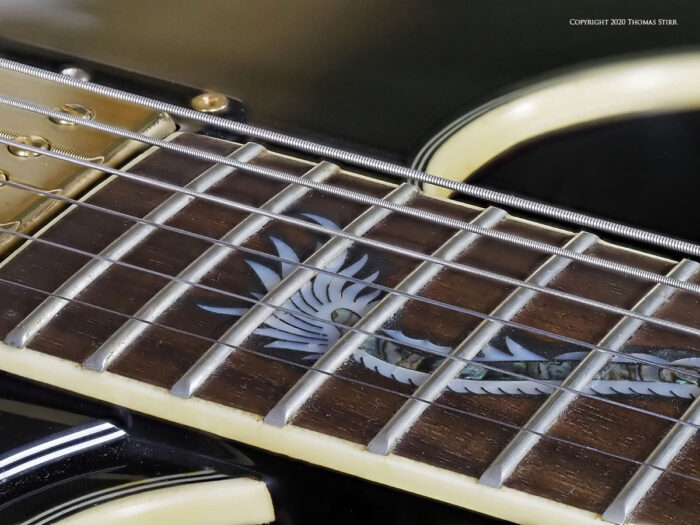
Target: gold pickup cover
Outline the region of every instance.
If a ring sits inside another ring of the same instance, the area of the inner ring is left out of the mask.
[[[60,210],[65,203],[2,184],[6,180],[72,198],[78,197],[103,177],[103,173],[44,156],[38,156],[22,149],[1,145],[0,150],[0,227],[23,233],[32,233]],[[7,70],[0,70],[0,93],[85,118],[89,118],[162,139],[175,129],[175,124],[168,115],[135,105]],[[53,121],[41,115],[6,106],[0,104],[0,136],[35,146],[71,154],[112,167],[117,167],[146,147],[142,144],[63,121]],[[6,233],[0,233],[0,256],[20,243],[22,238]]]

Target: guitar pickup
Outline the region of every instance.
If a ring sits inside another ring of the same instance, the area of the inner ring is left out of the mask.
[[[6,181],[69,198],[79,198],[106,175],[101,171],[84,167],[14,146],[1,144],[0,149],[0,228],[24,234],[33,234],[66,206],[65,202],[24,189],[7,185]],[[163,138],[175,130],[175,124],[169,115],[136,105],[5,69],[0,69],[0,93],[82,118],[95,120],[152,137]],[[59,119],[51,119],[39,114],[0,104],[0,137],[38,148],[65,154],[109,167],[118,167],[148,146],[141,143],[78,125]],[[0,258],[23,241],[22,237],[0,230]]]

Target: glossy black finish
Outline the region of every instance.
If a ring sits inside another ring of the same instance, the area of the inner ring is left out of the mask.
[[[0,5],[1,36],[184,84],[216,89],[245,101],[252,122],[320,138],[407,162],[426,140],[453,118],[525,82],[588,62],[700,44],[698,25],[700,6],[696,0],[664,2],[657,0],[540,0],[536,1],[416,0],[357,2],[318,0],[283,2],[276,0],[208,0],[195,5],[190,2],[147,2],[140,0],[109,2],[97,0],[63,0],[59,10],[42,10],[40,4]],[[677,18],[677,27],[586,27],[569,25],[570,18],[613,18]]]
[[[549,135],[522,145],[497,158],[470,177],[469,183],[527,196],[545,202],[554,202],[599,216],[697,242],[700,241],[700,208],[697,204],[700,187],[698,168],[700,164],[700,111],[687,113],[651,116],[614,123],[584,127],[564,133]]]
[[[28,8],[12,10],[13,2],[0,6],[1,36],[49,48],[41,53],[7,41],[0,46],[3,55],[54,70],[69,62],[92,70],[95,81],[183,105],[198,91],[183,84],[217,89],[244,101],[252,122],[407,164],[429,138],[454,118],[516,87],[586,63],[700,44],[696,21],[699,10],[696,0],[660,3],[656,0],[621,1],[465,2],[461,0],[355,3],[318,0],[301,4],[274,2],[212,2],[201,10],[189,2],[119,2],[63,1],[59,10],[46,10],[45,16]],[[51,501],[72,498],[107,470],[118,469],[140,477],[182,469],[209,467],[234,472],[248,467],[264,476],[274,495],[280,524],[334,523],[339,524],[484,524],[496,522],[467,512],[144,417],[118,407],[99,404],[0,374],[0,397],[70,412],[73,418],[66,425],[6,412],[0,414],[0,452],[82,421],[106,418],[129,431],[130,440],[81,465],[66,465],[52,472],[37,471],[33,483],[40,484],[40,475],[79,477],[57,486]],[[693,199],[697,183],[697,122],[665,117],[633,128],[613,127],[552,138],[526,146],[483,169],[473,181],[697,240],[698,207],[665,197],[677,184],[687,188],[674,198]],[[571,27],[569,18],[602,18],[615,16],[678,18],[678,28]],[[7,508],[0,500],[0,523],[14,523]],[[120,71],[119,67],[167,80],[163,82]],[[234,104],[230,118],[243,119],[243,106]],[[603,199],[591,198],[605,190],[616,190]],[[566,185],[559,184],[561,172],[567,174]],[[24,487],[13,487],[14,494],[26,493]],[[35,505],[28,497],[21,505]],[[629,184],[632,192],[618,191]],[[653,191],[661,183],[665,192]]]
[[[172,425],[114,406],[106,405],[44,387],[0,372],[0,455],[13,448],[75,425],[95,420],[109,420],[128,432],[129,438],[114,445],[96,449],[71,459],[33,470],[20,481],[0,486],[0,523],[10,525],[21,521],[43,510],[88,493],[129,482],[159,476],[210,469],[232,476],[251,475],[265,480],[273,496],[279,525],[305,525],[314,523],[404,525],[434,524],[439,525],[473,524],[488,525],[500,522],[449,506],[226,441],[216,437]]]
[[[208,470],[231,477],[247,476],[262,477],[253,467],[253,461],[229,444],[204,436],[168,428],[161,424],[148,422],[116,407],[108,408],[98,406],[75,397],[62,395],[23,381],[17,381],[6,375],[0,376],[0,455],[20,453],[47,441],[73,436],[95,424],[115,424],[112,429],[78,438],[32,454],[8,466],[23,466],[35,459],[43,459],[54,452],[66,452],[71,448],[79,448],[89,441],[120,429],[126,431],[126,435],[113,441],[76,451],[4,479],[0,470],[0,524],[19,523],[38,514],[79,497],[132,482]]]
[[[122,70],[106,64],[83,59],[77,60],[63,53],[5,39],[0,36],[0,56],[5,58],[51,71],[60,71],[67,67],[78,67],[89,73],[91,82],[112,87],[178,105],[188,107],[192,98],[202,93],[203,89],[135,72]],[[229,97],[229,104],[225,111],[216,114],[222,117],[241,122],[246,120],[246,109],[242,101],[234,97]],[[208,127],[202,128],[199,123],[186,123],[192,131],[228,140],[240,140],[241,137],[221,130]]]

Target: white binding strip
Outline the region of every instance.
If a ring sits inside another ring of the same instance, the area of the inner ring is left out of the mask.
[[[27,457],[32,456],[40,452],[57,447],[61,445],[75,441],[85,437],[100,433],[109,429],[117,429],[113,424],[106,422],[97,422],[91,425],[81,427],[64,435],[43,442],[6,456],[0,457],[0,469],[4,469],[10,465],[19,461]],[[0,472],[0,476],[2,476],[3,472]]]
[[[67,305],[82,292],[97,278],[110,268],[113,264],[103,259],[92,259],[55,291],[63,298],[49,297],[14,328],[5,338],[6,343],[19,348],[25,347],[41,329]],[[112,260],[120,260],[157,229],[141,222],[132,226],[99,254]],[[169,197],[144,218],[159,225],[166,222],[193,200],[192,196],[178,192]],[[222,180],[236,169],[225,165],[215,165],[197,177],[184,187],[197,192],[204,192]],[[247,143],[228,157],[246,163],[266,151],[262,146],[252,143]]]
[[[126,92],[117,89],[77,80],[70,77],[6,59],[0,57],[0,67],[104,96],[164,112],[171,115],[204,123],[220,129],[225,129],[240,135],[248,136],[275,143],[293,149],[337,160],[406,179],[443,187],[476,198],[505,206],[509,206],[554,219],[574,223],[585,228],[592,228],[693,255],[700,255],[699,245],[606,220],[465,183],[449,180],[388,162],[265,129]],[[51,109],[0,95],[0,103],[50,116]],[[104,130],[108,133],[120,135],[125,131],[104,124],[59,114],[58,117],[76,124]],[[152,144],[148,137],[142,136],[134,140]]]
[[[111,433],[56,450],[47,454],[25,462],[17,466],[0,473],[0,481],[6,481],[19,474],[33,468],[65,457],[83,452],[91,448],[117,440],[126,436],[126,432],[120,429]]]
[[[370,442],[368,447],[371,452],[387,455],[392,451],[396,443],[412,426],[429,405],[455,380],[464,367],[464,360],[471,360],[500,332],[504,324],[489,320],[484,320],[469,335],[466,339],[451,351],[449,355],[458,359],[445,359],[436,369],[418,388],[411,399],[407,400],[399,410]],[[520,287],[511,292],[493,311],[492,316],[511,321],[536,294],[534,290]],[[525,282],[545,287],[573,261],[559,256],[551,256],[528,277]],[[566,249],[580,253],[598,241],[596,236],[586,232],[581,232],[565,244]]]
[[[285,223],[351,240],[357,243],[420,260],[427,260],[460,271],[510,285],[529,289],[612,313],[634,317],[653,324],[691,335],[700,336],[700,329],[659,318],[638,314],[626,309],[560,290],[534,284],[480,268],[433,257],[417,251],[317,224],[281,214],[276,214],[251,206],[214,195],[196,191],[162,181],[134,175],[125,171],[98,165],[56,152],[45,150],[0,137],[0,144],[15,146],[45,156],[96,169],[147,185],[187,195],[234,209],[268,216]],[[454,219],[380,198],[359,194],[358,202],[420,218],[435,217],[435,222],[448,227],[470,231],[485,236],[497,238],[538,251],[542,243],[504,232],[480,228],[461,220]],[[689,283],[611,261],[577,253],[564,248],[548,245],[544,253],[551,253],[637,278],[667,285],[700,294],[700,284]],[[77,249],[0,227],[0,232],[58,247],[77,253],[82,251]],[[338,196],[349,196],[356,192],[331,185],[325,185],[328,193]],[[254,166],[218,156],[216,162],[227,163],[253,171]],[[288,174],[280,174],[281,178],[291,177],[293,182],[306,185],[317,184]],[[89,257],[100,258],[96,254],[82,253]],[[256,172],[267,169],[257,167]]]
[[[581,393],[595,396],[624,394],[631,395],[647,395],[691,399],[697,397],[700,392],[700,387],[693,384],[669,383],[656,381],[608,380],[593,380]],[[497,395],[544,395],[552,393],[561,385],[561,381],[536,379],[486,380],[463,379],[457,378],[448,385],[449,390],[459,393]],[[353,354],[353,358],[368,368],[384,376],[407,384],[420,385],[429,377],[429,373],[411,369],[389,363],[363,350],[356,350]],[[475,367],[484,362],[478,361],[473,361]]]
[[[671,279],[663,275],[603,258],[569,251],[554,245],[502,231],[481,229],[462,220],[426,210],[398,204],[367,194],[346,188],[300,179],[294,175],[239,161],[195,148],[137,134],[85,119],[78,119],[77,123],[130,138],[170,151],[207,161],[246,169],[253,173],[276,180],[308,186],[324,193],[367,205],[382,207],[432,224],[470,231],[518,246],[548,254],[559,255],[600,268],[656,283],[668,284],[700,295],[700,285]],[[234,200],[215,197],[147,177],[133,176],[120,170],[86,161],[57,151],[46,150],[23,144],[14,140],[0,137],[0,144],[20,147],[25,150],[76,165],[87,167],[172,191],[192,195],[238,209],[245,207]],[[70,116],[63,113],[50,111],[35,105],[21,103],[15,107],[36,109],[39,113],[66,120]],[[691,245],[700,252],[700,246],[666,237],[670,249],[678,250],[680,246]],[[658,235],[639,230],[640,239],[649,242]],[[527,201],[537,209],[548,206],[534,201]],[[590,226],[600,229],[601,219],[594,219]],[[571,215],[576,212],[560,210],[560,212]],[[619,229],[612,233],[623,235]],[[624,230],[630,227],[616,225]],[[0,103],[6,98],[0,95]]]
[[[603,519],[611,522],[620,524],[624,523],[627,517],[645,496],[664,471],[659,469],[667,469],[671,463],[695,434],[697,429],[677,422],[645,461],[646,465],[641,465],[602,515]],[[696,394],[696,399],[681,417],[681,421],[700,425],[700,398]],[[652,465],[657,468],[647,466]]]
[[[177,280],[172,280],[138,311],[134,316],[144,320],[154,321],[180,298],[191,287],[185,282],[198,282],[227,256],[232,252],[231,248],[218,244],[210,247],[177,276]],[[131,344],[138,338],[149,325],[141,320],[129,319],[83,363],[86,368],[102,372]],[[222,237],[219,241],[235,246],[243,243],[265,226],[271,219],[264,215],[249,215]],[[296,185],[289,185],[261,206],[263,210],[278,213],[282,212],[310,191],[310,188]],[[319,182],[325,180],[338,171],[338,166],[324,162],[307,171],[303,178]]]
[[[36,525],[35,522],[51,514],[64,508],[75,504],[90,498],[118,491],[128,487],[137,486],[142,487],[168,480],[180,479],[190,476],[196,476],[213,474],[214,470],[203,470],[190,473],[181,473],[144,479],[111,487],[81,496],[60,504],[34,516],[20,525]]]
[[[266,423],[281,426],[287,423],[301,407],[337,369],[348,357],[351,353],[371,336],[367,333],[376,331],[409,300],[407,296],[391,294],[386,296],[353,326],[365,332],[350,331],[345,334],[330,348],[314,364],[268,413],[264,419]],[[427,261],[422,263],[396,286],[396,290],[415,295],[442,270],[441,266]],[[479,238],[475,233],[460,231],[449,239],[435,251],[433,255],[448,260],[453,260],[462,253]],[[490,207],[477,216],[471,223],[487,228],[492,227],[506,215],[506,211],[496,208]]]
[[[226,359],[233,351],[233,346],[239,345],[249,336],[279,307],[318,273],[307,268],[297,267],[262,299],[267,305],[256,304],[241,317],[220,339],[220,343],[214,344],[183,376],[173,387],[171,393],[181,397],[191,397],[206,380]],[[349,240],[335,235],[305,261],[305,265],[324,268],[353,243]],[[363,235],[389,215],[389,209],[378,207],[371,207],[341,231],[355,235]],[[388,201],[398,203],[405,203],[415,195],[417,190],[415,186],[405,183],[395,189],[384,198]]]
[[[609,353],[592,350],[588,354],[561,384],[565,389],[560,389],[551,394],[513,439],[509,443],[482,475],[479,481],[485,485],[496,488],[500,487],[539,440],[540,436],[548,431],[561,414],[578,396],[572,391],[584,391],[600,372],[615,357]],[[615,351],[619,351],[643,323],[640,319],[630,317],[623,317],[600,342],[599,346]],[[675,293],[676,289],[658,283],[631,309],[634,312],[652,315]],[[700,264],[686,259],[678,263],[668,274],[676,279],[687,280],[698,270]]]
[[[228,478],[228,476],[210,471],[202,471],[197,473],[166,476],[144,480],[134,483],[113,487],[85,495],[52,508],[22,523],[22,525],[46,525],[68,514],[75,513],[87,507],[134,493],[155,490],[174,485],[187,484],[204,481],[209,481]]]

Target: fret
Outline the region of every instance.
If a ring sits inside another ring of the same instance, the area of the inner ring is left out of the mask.
[[[112,266],[111,262],[100,259],[92,259],[59,287],[54,293],[62,297],[50,296],[14,328],[5,339],[6,343],[19,348],[27,346],[41,329],[45,327],[59,312],[90,285],[95,280]],[[119,261],[158,228],[142,223],[136,223],[100,253],[102,257]],[[145,216],[146,220],[160,224],[164,224],[192,201],[193,197],[176,192]],[[208,190],[236,169],[229,166],[218,165],[212,167],[188,183],[185,187],[200,192]],[[261,155],[266,149],[252,142],[241,147],[229,156],[234,159],[247,162]]]
[[[547,432],[557,419],[578,396],[570,390],[583,391],[602,369],[613,360],[614,354],[598,350],[592,350],[561,384],[569,390],[557,390],[548,397],[526,424],[504,449],[482,475],[479,481],[485,485],[496,488],[500,487],[539,440],[541,434]],[[635,318],[623,317],[597,345],[615,351],[620,350],[644,322]],[[633,312],[652,316],[678,289],[657,283],[632,309]],[[687,280],[698,270],[699,264],[689,260],[682,260],[666,275],[681,280]]]
[[[420,386],[413,395],[370,442],[368,447],[371,452],[385,455],[390,453],[399,439],[409,430],[431,402],[435,400],[459,374],[466,364],[462,360],[472,360],[503,328],[503,324],[490,320],[483,320],[471,334],[451,352],[450,356],[458,359],[445,359],[441,364]],[[491,315],[506,320],[511,320],[536,295],[536,291],[525,288],[517,288],[492,311]],[[545,286],[564,270],[573,261],[560,256],[552,256],[526,279],[527,283]],[[566,249],[581,253],[598,241],[597,237],[587,232],[581,232],[565,245]]]
[[[658,469],[666,469],[695,434],[697,429],[692,426],[676,423],[645,461],[646,465],[642,465],[631,478],[602,515],[603,519],[614,523],[623,524],[628,516],[645,496],[663,472]],[[700,425],[700,396],[692,404],[681,417],[681,421],[696,425]],[[652,465],[659,468],[654,468],[647,465]]]
[[[333,373],[346,361],[350,354],[369,338],[369,334],[353,331],[347,333],[332,346],[323,355],[285,395],[265,417],[265,422],[279,426],[286,424],[309,398],[315,394],[329,376]],[[388,294],[354,326],[366,332],[373,332],[377,330],[403,307],[409,298],[404,295]],[[397,290],[409,294],[416,294],[437,275],[443,266],[426,261],[422,263],[394,288]],[[449,239],[433,253],[433,256],[452,261],[471,246],[480,236],[471,232],[460,231]],[[491,206],[470,222],[483,228],[491,228],[506,215],[505,211]]]
[[[210,347],[207,351],[177,382],[171,390],[172,394],[182,397],[191,397],[234,350],[235,346],[240,344],[256,330],[274,311],[276,306],[280,306],[307,283],[317,272],[306,268],[297,267],[261,300],[267,304],[256,304],[245,314],[221,337],[219,342]],[[335,237],[328,241],[305,261],[306,265],[323,269],[353,243],[350,239]],[[342,230],[355,235],[363,235],[389,215],[390,211],[385,208],[371,207]],[[405,203],[415,195],[417,190],[415,186],[405,183],[393,190],[385,199],[397,203]]]
[[[131,268],[115,263],[35,335],[28,350],[19,352],[0,342],[0,366],[4,371],[217,434],[233,440],[458,505],[469,506],[518,521],[509,496],[543,511],[533,521],[547,521],[549,509],[567,512],[558,522],[573,523],[580,515],[613,519],[689,523],[697,521],[697,491],[691,481],[636,465],[637,460],[694,477],[699,471],[696,440],[670,418],[698,421],[686,396],[693,386],[674,376],[616,360],[589,385],[592,396],[578,396],[547,432],[510,475],[504,492],[475,483],[556,387],[536,388],[539,381],[557,381],[576,365],[584,347],[602,340],[623,316],[537,292],[511,319],[521,327],[502,327],[473,357],[476,365],[455,364],[458,374],[436,397],[381,456],[367,449],[432,375],[446,366],[446,356],[480,328],[481,314],[490,314],[519,288],[360,243],[344,243],[338,257],[326,248],[325,259],[316,254],[336,238],[273,220],[261,222],[256,213],[224,212],[225,208],[197,198],[166,223],[170,226],[238,245],[247,252],[159,228],[122,258]],[[472,244],[469,232],[434,225],[396,212],[362,232],[363,237],[522,280],[530,279],[550,256],[482,235]],[[45,301],[45,294],[28,292],[20,286],[55,291],[91,259],[31,242],[1,266],[0,340]],[[653,287],[649,282],[574,262],[545,286],[629,310]],[[413,207],[559,247],[571,242],[574,234],[509,216],[497,209],[490,225],[485,210],[415,193],[408,203]],[[99,254],[134,223],[80,207],[69,211],[40,235],[49,241]],[[280,208],[288,216],[308,216],[342,230],[372,211],[368,205],[297,188],[301,193]],[[700,349],[700,339],[644,323],[624,345],[624,351],[675,363]],[[170,197],[171,193],[116,179],[88,199],[97,206],[142,218]],[[241,168],[207,192],[265,209],[297,186],[261,178]],[[133,172],[183,185],[211,166],[160,150],[134,163]],[[666,275],[676,262],[598,241],[585,254]],[[680,290],[652,315],[695,327],[700,300],[697,295]],[[340,171],[327,178],[328,184],[383,198],[396,187]],[[253,164],[308,177],[311,164],[265,152]],[[168,393],[209,356],[211,360],[191,388],[197,403]],[[237,145],[183,133],[176,140],[228,155]],[[93,374],[80,366],[102,347],[116,348],[103,365],[109,374]],[[292,334],[278,306],[291,306],[310,322]],[[295,264],[280,263],[278,256],[299,262],[311,272],[289,283]],[[478,370],[481,359],[503,372]],[[171,285],[170,275],[191,285]],[[269,310],[250,305],[263,298]],[[337,276],[305,265],[314,262]],[[355,326],[362,334],[329,323]],[[149,317],[135,323],[124,316]],[[216,262],[206,254],[224,253]],[[138,268],[163,274],[150,277]]]
[[[191,287],[184,281],[197,282],[230,254],[231,248],[217,244],[212,246],[178,275],[178,281],[171,281],[139,310],[134,316],[142,320],[130,319],[84,362],[83,367],[102,372],[130,345],[138,338],[149,325],[147,321],[154,321],[180,298]],[[240,245],[261,230],[272,219],[253,213],[229,231],[220,240],[228,244]],[[289,185],[261,206],[262,210],[278,213],[282,212],[309,192],[310,188],[297,185]],[[301,177],[316,182],[323,182],[339,170],[338,166],[323,161]]]

